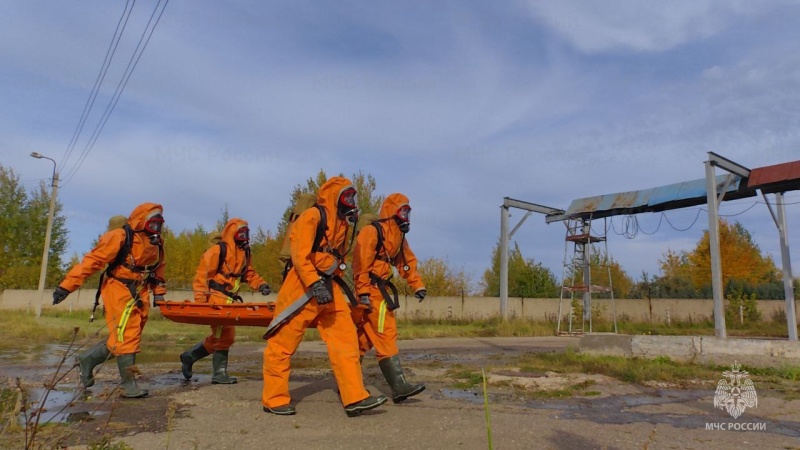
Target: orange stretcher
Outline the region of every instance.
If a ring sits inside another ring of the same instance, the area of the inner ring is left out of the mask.
[[[182,301],[158,301],[154,304],[159,307],[162,316],[175,322],[203,325],[251,326],[267,327],[273,319],[275,307],[274,303],[241,303],[221,304],[199,303],[188,300]]]

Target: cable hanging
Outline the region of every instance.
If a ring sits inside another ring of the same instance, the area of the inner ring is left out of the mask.
[[[132,74],[150,40],[155,29],[158,24],[169,1],[170,0],[166,0],[154,23],[153,20],[161,4],[161,0],[159,0],[154,9],[134,51],[123,75],[118,84],[115,92],[106,109],[86,145],[78,161],[69,172],[61,186],[66,185],[78,171],[95,144],[107,121],[114,109]]]
[[[135,1],[128,0],[117,24],[115,31],[94,85],[89,95],[78,123],[65,153],[61,160],[61,164],[62,171],[65,166],[79,138],[87,118],[94,104],[97,95],[112,61],[122,35],[130,17]]]

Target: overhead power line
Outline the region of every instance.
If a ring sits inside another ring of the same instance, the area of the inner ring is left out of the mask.
[[[79,138],[86,120],[94,104],[95,99],[104,80],[108,69],[114,56],[121,37],[124,31],[136,0],[128,0],[118,22],[107,51],[96,80],[87,100],[80,118],[66,151],[64,156],[61,160],[61,168],[64,168]]]
[[[158,24],[169,1],[165,0],[161,7],[162,0],[159,0],[155,7],[123,74],[112,97],[80,156],[67,175],[64,179],[62,186],[67,184],[82,166],[95,144],[127,84],[138,62],[146,48],[155,29]]]

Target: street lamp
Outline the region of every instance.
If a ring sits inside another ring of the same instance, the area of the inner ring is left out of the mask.
[[[30,156],[39,159],[47,159],[53,162],[53,172],[51,184],[52,188],[47,225],[45,239],[38,289],[39,302],[36,306],[36,318],[41,316],[44,293],[44,289],[48,263],[52,228],[59,179],[56,170],[57,165],[54,159],[45,156],[37,152],[32,152]]]

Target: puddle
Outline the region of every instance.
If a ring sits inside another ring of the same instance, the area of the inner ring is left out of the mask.
[[[447,399],[456,400],[465,400],[471,402],[471,403],[482,404],[484,403],[484,398],[483,393],[472,392],[467,390],[458,389],[454,389],[444,388],[439,391],[442,396]],[[493,397],[490,393],[489,397],[490,401]]]
[[[108,400],[108,396],[116,396],[113,392],[118,386],[119,380],[117,364],[112,360],[98,366],[94,369],[96,382],[94,386],[85,390],[78,386],[78,370],[73,367],[77,353],[86,350],[59,344],[49,345],[30,346],[20,349],[4,351],[0,355],[0,381],[7,380],[4,385],[16,392],[14,379],[20,379],[28,397],[29,413],[39,408],[39,402],[44,401],[44,407],[38,423],[71,423],[93,420],[110,412],[113,402]],[[211,374],[196,373],[191,382],[187,382],[179,371],[149,375],[146,369],[137,379],[139,386],[153,393],[173,389],[184,389],[211,384]],[[43,386],[50,383],[59,364],[64,361],[59,374],[60,382],[48,392]],[[24,425],[25,417],[20,413],[19,423]]]
[[[45,401],[44,407],[39,420],[39,424],[50,423],[70,423],[82,421],[94,420],[95,417],[104,415],[108,411],[101,411],[96,408],[90,409],[86,408],[86,404],[80,405],[78,401],[80,396],[79,391],[74,389],[66,390],[53,389],[49,392]],[[32,409],[38,409],[39,403],[45,394],[45,388],[37,388],[28,390],[29,400],[32,404]],[[19,420],[21,425],[24,425],[25,419],[21,414]]]

